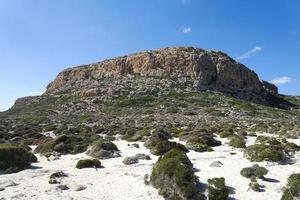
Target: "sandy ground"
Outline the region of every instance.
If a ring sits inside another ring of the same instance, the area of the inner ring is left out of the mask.
[[[114,141],[122,153],[122,157],[104,160],[101,161],[104,168],[96,170],[94,169],[76,169],[75,166],[78,160],[82,158],[89,158],[84,154],[70,155],[62,156],[59,160],[51,161],[47,161],[46,158],[38,156],[39,162],[32,165],[32,168],[23,171],[16,174],[4,175],[0,175],[0,186],[6,190],[0,192],[0,199],[40,199],[45,200],[70,199],[83,200],[87,199],[104,200],[158,200],[163,199],[158,193],[156,189],[151,186],[144,185],[144,174],[150,174],[153,164],[157,161],[158,157],[151,155],[149,151],[139,141],[140,148],[129,146],[127,141]],[[251,166],[253,164],[243,157],[242,150],[229,147],[227,143],[228,139],[220,139],[224,145],[214,148],[214,152],[199,153],[192,151],[187,154],[197,170],[196,174],[199,178],[203,190],[205,190],[208,178],[219,177],[225,177],[227,186],[229,186],[231,199],[246,200],[267,200],[265,199],[279,200],[282,194],[281,189],[286,183],[288,176],[293,173],[300,173],[300,153],[297,153],[293,159],[296,164],[290,165],[281,165],[274,163],[263,162],[258,164],[266,167],[269,171],[265,181],[259,180],[259,183],[265,186],[264,191],[260,192],[253,192],[248,188],[249,179],[243,177],[239,174],[242,168]],[[66,185],[71,189],[62,191],[57,189],[57,185],[50,185],[48,182],[50,174],[58,171],[63,171],[67,173],[68,177],[62,179],[62,184]],[[138,164],[127,166],[122,163],[124,157],[136,155],[138,153],[145,153],[151,156],[152,160],[146,161],[141,159]],[[212,167],[208,166],[214,161],[219,161],[224,164],[220,167]],[[254,143],[256,137],[248,137],[246,145],[250,145]],[[82,191],[77,191],[73,190],[79,185],[83,185],[87,188]],[[300,145],[300,139],[295,140],[289,140]],[[236,155],[230,155],[233,151]]]
[[[16,174],[4,175],[0,175],[0,188],[9,185],[13,185],[17,184],[17,186],[6,187],[4,191],[0,192],[0,199],[22,199],[26,200],[33,199],[50,200],[67,199],[85,200],[89,199],[102,200],[158,200],[163,198],[159,196],[157,190],[150,186],[144,185],[144,175],[151,172],[153,164],[157,161],[157,157],[149,154],[151,153],[144,147],[142,143],[137,142],[140,146],[140,148],[131,147],[127,146],[128,143],[124,141],[116,141],[115,143],[122,152],[122,157],[103,160],[101,162],[104,167],[96,171],[95,169],[82,169],[80,170],[75,168],[77,161],[82,158],[89,158],[84,154],[70,155],[62,156],[59,160],[49,161],[44,157],[38,156],[39,163],[35,163],[31,166],[34,168],[25,170]],[[69,176],[62,179],[62,184],[65,184],[71,189],[63,191],[57,190],[57,185],[51,185],[48,183],[50,174],[59,171],[65,171]],[[127,166],[122,163],[124,157],[136,155],[138,153],[145,153],[151,156],[152,160],[140,160],[138,164]],[[73,191],[77,185],[83,185],[87,187],[84,191]]]
[[[207,179],[217,177],[224,177],[227,185],[229,188],[231,199],[246,200],[280,200],[282,193],[281,189],[286,185],[287,178],[293,173],[300,173],[300,153],[298,152],[292,160],[296,163],[292,165],[287,164],[285,165],[280,165],[276,163],[264,162],[257,163],[258,164],[267,168],[269,172],[267,173],[265,181],[258,180],[258,183],[265,186],[264,191],[260,192],[255,192],[250,189],[248,185],[250,180],[240,175],[241,168],[249,167],[256,163],[249,161],[243,157],[243,151],[229,146],[228,145],[229,140],[218,138],[222,143],[224,145],[214,148],[214,152],[199,153],[191,151],[188,155],[194,165],[195,168],[199,170],[196,174],[205,189],[207,183]],[[208,167],[214,161],[219,161],[223,163],[222,167]],[[247,142],[247,146],[253,144],[254,144],[256,137],[248,137]],[[288,140],[300,145],[300,139],[295,140]],[[230,155],[231,151],[237,154],[235,155]],[[269,136],[273,136],[268,134],[263,134]]]

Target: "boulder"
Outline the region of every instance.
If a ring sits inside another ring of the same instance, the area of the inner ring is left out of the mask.
[[[100,141],[95,144],[89,147],[86,153],[88,155],[94,158],[99,159],[106,159],[120,157],[120,152],[116,145],[114,143],[107,141]]]
[[[127,157],[123,160],[123,164],[128,165],[130,165],[138,163],[138,159],[134,157]]]
[[[80,169],[87,168],[102,168],[101,163],[99,160],[95,159],[82,159],[84,160],[79,160],[76,165],[76,168]]]

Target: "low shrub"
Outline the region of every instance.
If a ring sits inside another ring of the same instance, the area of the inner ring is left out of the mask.
[[[258,162],[265,161],[282,162],[286,160],[292,155],[296,152],[300,150],[299,146],[293,143],[289,142],[285,139],[281,139],[279,140],[275,138],[271,137],[263,136],[258,136],[255,142],[255,144],[250,146],[245,149],[244,153],[245,157],[249,159],[251,161],[256,161]]]
[[[264,178],[264,177],[268,172],[269,171],[265,168],[260,166],[256,164],[251,167],[243,168],[240,173],[243,176],[247,178],[255,177],[258,178]]]
[[[208,199],[211,200],[227,200],[228,196],[229,195],[228,190],[225,183],[225,179],[222,177],[218,178],[208,179]]]
[[[261,187],[263,186],[259,185],[256,181],[251,181],[249,184],[249,188],[254,191],[257,192],[261,191]]]
[[[149,149],[150,149],[151,153],[155,155],[162,155],[169,151],[169,150],[174,149],[185,152],[188,152],[188,150],[184,145],[174,142],[169,141],[170,137],[171,138],[173,137],[167,132],[163,130],[158,130],[160,131],[153,132],[151,136],[145,141],[144,146]]]
[[[15,173],[20,171],[24,169],[29,166],[32,162],[37,162],[37,158],[30,152],[28,148],[14,144],[7,143],[4,143],[0,144],[0,170],[4,170],[5,173]]]
[[[34,152],[37,153],[44,154],[55,151],[64,154],[74,154],[81,153],[87,150],[89,143],[93,142],[93,139],[88,137],[69,135],[60,135],[53,139],[52,138],[48,138],[41,142],[37,147]]]
[[[229,146],[231,146],[237,148],[246,148],[246,144],[245,140],[241,137],[236,135],[232,136],[230,138]]]
[[[151,183],[158,189],[160,194],[166,199],[191,199],[198,200],[203,199],[197,189],[197,185],[198,181],[197,177],[194,175],[193,166],[189,159],[184,152],[173,149],[161,156],[156,164],[153,168],[152,173],[150,179]]]
[[[294,174],[290,175],[288,179],[288,183],[286,187],[284,189],[283,194],[281,200],[290,200],[299,199],[300,195],[300,174],[298,173],[299,174]]]
[[[192,132],[187,138],[186,144],[187,148],[195,151],[200,152],[213,151],[212,147],[219,146],[221,145],[221,142],[215,139],[215,137],[212,133],[208,133],[203,131],[204,132]]]

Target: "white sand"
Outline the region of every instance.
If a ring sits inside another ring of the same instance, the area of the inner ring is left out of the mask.
[[[96,170],[94,169],[76,169],[75,165],[80,158],[89,158],[84,154],[62,156],[59,160],[51,161],[47,161],[46,158],[38,156],[39,162],[32,165],[36,169],[28,169],[15,174],[5,175],[0,175],[0,188],[5,187],[5,190],[0,192],[0,198],[9,199],[49,199],[53,200],[62,199],[73,199],[84,200],[88,199],[105,200],[158,200],[163,199],[158,193],[156,189],[150,186],[144,185],[144,175],[151,173],[152,166],[156,162],[158,157],[151,155],[149,151],[139,141],[140,148],[136,148],[127,146],[128,142],[124,141],[114,141],[122,153],[122,157],[104,160],[100,160],[105,168]],[[193,163],[195,168],[200,171],[195,173],[199,178],[204,189],[208,178],[219,177],[223,176],[226,180],[226,184],[231,188],[230,198],[242,200],[267,200],[265,199],[279,200],[282,194],[281,189],[286,183],[288,176],[293,173],[300,173],[300,152],[295,155],[295,164],[291,165],[280,165],[272,163],[263,162],[258,164],[267,168],[270,171],[266,177],[271,181],[265,181],[259,180],[259,183],[266,186],[264,192],[254,192],[248,189],[248,184],[250,180],[241,176],[240,172],[242,168],[251,166],[253,164],[243,157],[243,152],[238,149],[232,148],[227,145],[228,140],[219,138],[224,145],[214,148],[214,152],[199,153],[192,151],[187,154]],[[59,191],[55,189],[57,185],[50,185],[48,182],[50,174],[62,170],[70,176],[62,179],[62,184],[66,184],[70,189],[65,191]],[[124,157],[133,156],[138,153],[145,153],[151,156],[152,160],[149,161],[141,160],[138,164],[127,166],[122,163]],[[214,161],[221,161],[224,165],[220,168],[208,166]],[[85,185],[87,189],[80,191],[74,191],[75,185]],[[254,143],[255,137],[249,137],[247,141],[247,146]],[[289,140],[300,145],[300,139],[295,140]],[[230,155],[230,152],[235,152],[237,155]],[[18,184],[17,186],[6,187],[8,185],[13,185]]]
[[[153,164],[157,161],[157,157],[150,154],[150,152],[139,141],[140,148],[128,147],[128,142],[122,141],[116,141],[115,143],[122,152],[122,157],[104,160],[100,161],[105,168],[98,169],[98,172],[94,169],[82,169],[80,170],[75,168],[77,161],[81,158],[89,158],[84,154],[70,155],[62,156],[59,160],[51,161],[47,161],[45,157],[38,156],[39,163],[32,164],[38,169],[28,169],[16,174],[4,175],[0,175],[0,187],[2,187],[10,181],[15,182],[19,186],[7,187],[4,191],[0,192],[0,198],[11,199],[40,199],[44,200],[49,199],[53,200],[62,199],[72,199],[84,200],[88,199],[103,200],[155,200],[164,199],[158,193],[156,189],[151,186],[144,185],[144,175],[151,172]],[[61,170],[65,172],[70,176],[62,179],[62,184],[65,184],[71,189],[63,191],[59,191],[55,190],[56,185],[51,185],[48,183],[50,174]],[[146,153],[153,159],[148,161],[144,160],[140,160],[138,164],[127,166],[122,163],[124,157],[137,155],[137,153]],[[85,185],[88,189],[81,191],[74,191],[75,185]],[[18,195],[18,198],[13,198]]]
[[[231,194],[230,195],[233,199],[244,200],[279,200],[282,195],[282,187],[286,185],[287,178],[293,173],[300,173],[300,152],[296,154],[294,159],[296,163],[292,165],[280,165],[275,163],[261,162],[256,164],[266,167],[269,171],[265,178],[271,179],[268,181],[259,180],[258,183],[265,186],[264,191],[262,192],[255,192],[250,189],[248,185],[250,180],[240,175],[241,168],[248,167],[256,163],[249,161],[243,157],[243,151],[232,147],[228,146],[228,140],[219,138],[217,139],[221,140],[223,145],[218,147],[214,147],[214,152],[199,153],[191,151],[188,155],[194,165],[195,168],[201,170],[195,174],[198,176],[201,183],[207,184],[207,179],[217,177],[224,177],[227,185],[230,187]],[[214,161],[221,161],[224,165],[221,167],[208,167]],[[253,144],[256,138],[257,137],[248,137],[247,142],[247,146]],[[300,145],[300,139],[295,140],[288,140]],[[237,155],[230,155],[230,152],[235,152]]]

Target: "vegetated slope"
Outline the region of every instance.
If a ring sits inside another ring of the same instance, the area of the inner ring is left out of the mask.
[[[149,51],[113,59],[90,65],[67,69],[60,73],[54,81],[50,83],[45,95],[18,99],[12,109],[0,114],[1,121],[0,130],[2,138],[9,139],[20,137],[27,140],[31,140],[35,133],[42,131],[56,130],[56,132],[84,133],[94,131],[100,127],[111,133],[117,132],[122,134],[128,129],[138,130],[143,129],[149,129],[159,126],[167,126],[171,128],[186,126],[193,128],[197,126],[217,129],[221,131],[225,126],[237,129],[267,131],[277,133],[294,135],[299,132],[299,110],[300,102],[299,97],[286,96],[278,95],[276,86],[260,80],[255,73],[237,62],[222,52],[209,51],[190,47],[178,47]]]

